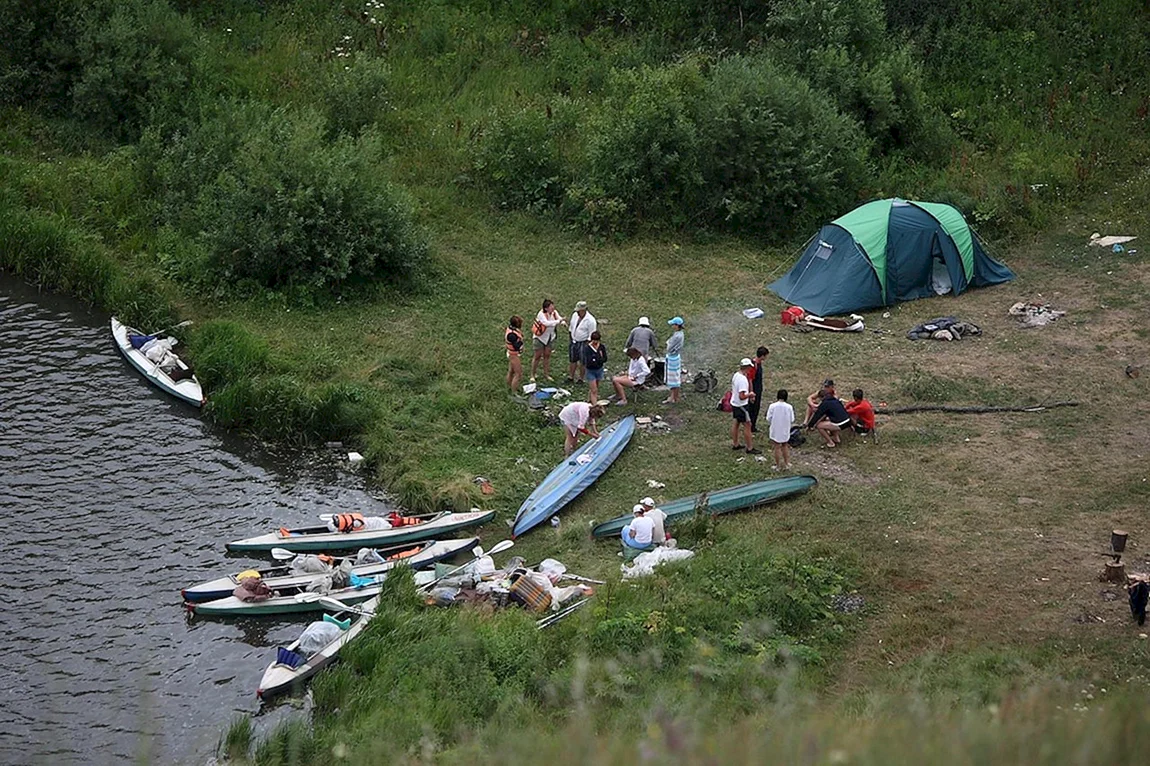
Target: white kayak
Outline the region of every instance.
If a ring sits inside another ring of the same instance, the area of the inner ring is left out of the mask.
[[[318,672],[336,660],[338,652],[365,629],[379,604],[378,596],[362,604],[357,610],[333,614],[338,619],[351,619],[351,625],[340,633],[339,637],[294,667],[288,663],[300,660],[298,639],[287,647],[277,647],[277,659],[267,666],[257,689],[257,697],[264,701],[298,688]]]
[[[149,382],[173,396],[196,407],[201,407],[205,401],[200,383],[193,373],[192,377],[175,380],[157,364],[151,360],[140,350],[132,346],[128,335],[148,335],[121,323],[115,317],[111,317],[111,330],[117,346],[127,361],[141,373]],[[173,360],[180,370],[190,370],[189,366],[175,354],[170,352]]]
[[[232,595],[223,598],[197,603],[186,603],[187,610],[197,615],[221,617],[240,617],[320,611],[327,609],[306,586],[291,586],[275,591],[272,596],[262,601],[244,601]],[[387,577],[387,572],[379,575],[361,580],[364,584],[332,589],[321,595],[336,599],[348,605],[353,605],[378,596]]]
[[[428,567],[439,561],[449,558],[478,544],[478,538],[472,537],[415,543],[374,550],[385,561],[356,565],[350,571],[360,577],[369,577],[382,574],[401,564],[405,564],[415,569]],[[257,572],[261,580],[273,591],[295,588],[304,588],[321,579],[328,573],[295,572],[288,564],[247,570]],[[229,597],[240,583],[237,573],[192,586],[180,592],[186,602],[205,602]]]
[[[268,552],[277,547],[295,552],[306,551],[310,552],[354,549],[362,547],[376,547],[429,539],[486,523],[494,519],[495,511],[474,511],[459,513],[450,512],[437,515],[419,523],[383,529],[346,532],[331,532],[326,525],[290,529],[284,528],[269,534],[228,543],[225,548],[230,551],[253,551]]]

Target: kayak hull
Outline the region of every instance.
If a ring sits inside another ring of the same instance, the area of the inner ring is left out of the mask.
[[[227,551],[240,552],[270,552],[272,548],[282,548],[294,552],[322,552],[384,546],[421,541],[455,532],[492,521],[495,511],[477,512],[447,513],[421,524],[390,529],[344,533],[322,532],[283,536],[279,532],[227,543]]]
[[[678,499],[659,507],[667,514],[666,526],[689,519],[694,515],[696,506],[701,498],[706,498],[708,513],[715,516],[747,509],[780,501],[806,492],[818,483],[814,476],[805,475],[787,477],[751,483]],[[633,515],[624,515],[597,525],[592,531],[593,538],[617,537],[632,520]]]
[[[382,574],[401,564],[405,564],[415,569],[427,568],[437,562],[451,557],[478,544],[479,539],[473,537],[421,543],[422,549],[416,554],[399,559],[389,559],[383,562],[354,566],[351,571],[358,576],[367,577]],[[237,575],[233,574],[186,588],[180,592],[185,602],[198,603],[227,598],[239,584]],[[317,573],[292,573],[288,565],[257,569],[261,578],[273,591],[288,588],[305,588],[325,575]],[[384,558],[404,550],[408,546],[399,547],[378,551]]]
[[[257,697],[266,702],[274,698],[299,689],[314,675],[337,660],[341,649],[366,629],[379,603],[378,596],[363,603],[360,609],[368,614],[358,614],[350,612],[340,613],[336,617],[351,617],[352,623],[348,630],[342,632],[338,639],[330,643],[303,664],[294,669],[275,662],[268,665],[257,688]],[[298,640],[286,648],[295,652],[298,647]]]
[[[589,487],[610,467],[632,438],[636,425],[635,416],[628,416],[602,431],[599,438],[587,442],[567,458],[548,475],[523,503],[516,516],[512,537],[517,537],[530,530],[560,511]]]
[[[131,346],[128,337],[129,331],[144,334],[119,322],[116,318],[112,316],[110,324],[111,331],[117,347],[128,362],[152,384],[170,395],[195,407],[201,407],[205,401],[200,383],[196,377],[178,381],[174,381],[143,353]],[[181,359],[180,364],[186,367]]]
[[[313,612],[330,610],[318,601],[299,601],[292,595],[273,597],[261,602],[245,602],[231,595],[224,598],[211,601],[189,604],[188,608],[196,615],[218,617],[244,617]],[[354,605],[379,595],[383,584],[376,584],[360,588],[347,588],[333,590],[323,595],[336,599],[348,605]]]

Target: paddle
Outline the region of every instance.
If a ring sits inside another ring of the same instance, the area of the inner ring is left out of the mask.
[[[289,561],[301,554],[293,552],[279,547],[271,549],[270,554],[276,561]],[[332,560],[341,560],[352,559],[355,557],[349,556],[333,556]]]
[[[355,606],[349,605],[337,599],[314,592],[301,592],[293,598],[298,603],[319,603],[331,610],[336,611],[344,611],[362,615],[371,615],[372,613]]]
[[[186,320],[179,323],[163,329],[157,332],[152,334],[157,336],[169,333],[172,330],[184,328],[193,324],[193,320]]]
[[[514,546],[514,541],[507,539],[498,543],[489,551],[485,552],[481,546],[477,546],[472,549],[473,558],[467,562],[449,571],[442,576],[425,585],[420,586],[420,590],[427,591],[431,589],[437,584],[447,578],[461,571],[479,558],[485,555],[491,556],[509,549]]]
[[[536,624],[538,629],[543,629],[551,625],[577,610],[588,602],[591,598],[585,598],[553,614],[538,620]]]

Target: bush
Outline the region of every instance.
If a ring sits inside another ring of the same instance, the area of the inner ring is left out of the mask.
[[[379,137],[370,131],[356,138],[344,135],[329,144],[325,119],[314,111],[292,111],[255,104],[234,104],[179,127],[158,128],[147,133],[141,147],[141,174],[159,201],[161,221],[199,239],[203,263],[183,273],[199,273],[202,282],[224,289],[246,286],[317,293],[377,282],[409,286],[427,267],[427,246],[414,222],[412,207],[404,194],[381,177],[377,166],[381,153]]]
[[[317,101],[323,105],[328,123],[328,136],[334,139],[342,134],[355,137],[368,127],[391,127],[395,120],[396,108],[389,96],[391,77],[390,67],[384,59],[360,53],[351,58],[338,58],[328,65],[318,83]]]
[[[732,58],[717,64],[707,82],[699,119],[700,143],[705,145],[701,163],[706,181],[706,208],[717,224],[735,228],[747,227],[759,231],[805,225],[826,217],[854,202],[869,177],[866,160],[869,143],[853,121],[826,104],[824,97],[795,77],[783,75],[765,59]]]
[[[612,210],[626,209],[633,217],[655,223],[666,222],[683,226],[689,219],[704,183],[700,162],[700,141],[696,125],[696,109],[704,81],[698,67],[690,62],[670,67],[617,72],[612,75],[607,98],[591,122],[582,196],[569,197],[569,203],[576,211],[597,208]]]
[[[478,176],[495,191],[500,204],[508,207],[538,210],[553,207],[563,196],[561,152],[563,126],[550,105],[531,104],[498,114],[482,134],[473,166]]]

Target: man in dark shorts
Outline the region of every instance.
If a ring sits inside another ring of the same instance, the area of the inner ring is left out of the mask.
[[[832,393],[827,393],[825,389],[815,395],[818,405],[806,424],[806,429],[816,429],[824,439],[826,448],[833,448],[841,444],[840,432],[851,428],[852,424],[851,418],[842,402]]]
[[[732,450],[738,450],[744,448],[740,443],[740,431],[744,435],[745,451],[749,454],[761,454],[760,450],[755,449],[753,445],[750,415],[747,408],[755,399],[748,376],[753,367],[752,359],[745,358],[740,361],[740,369],[732,376],[731,395],[730,401],[732,414],[734,421],[731,428]]]

